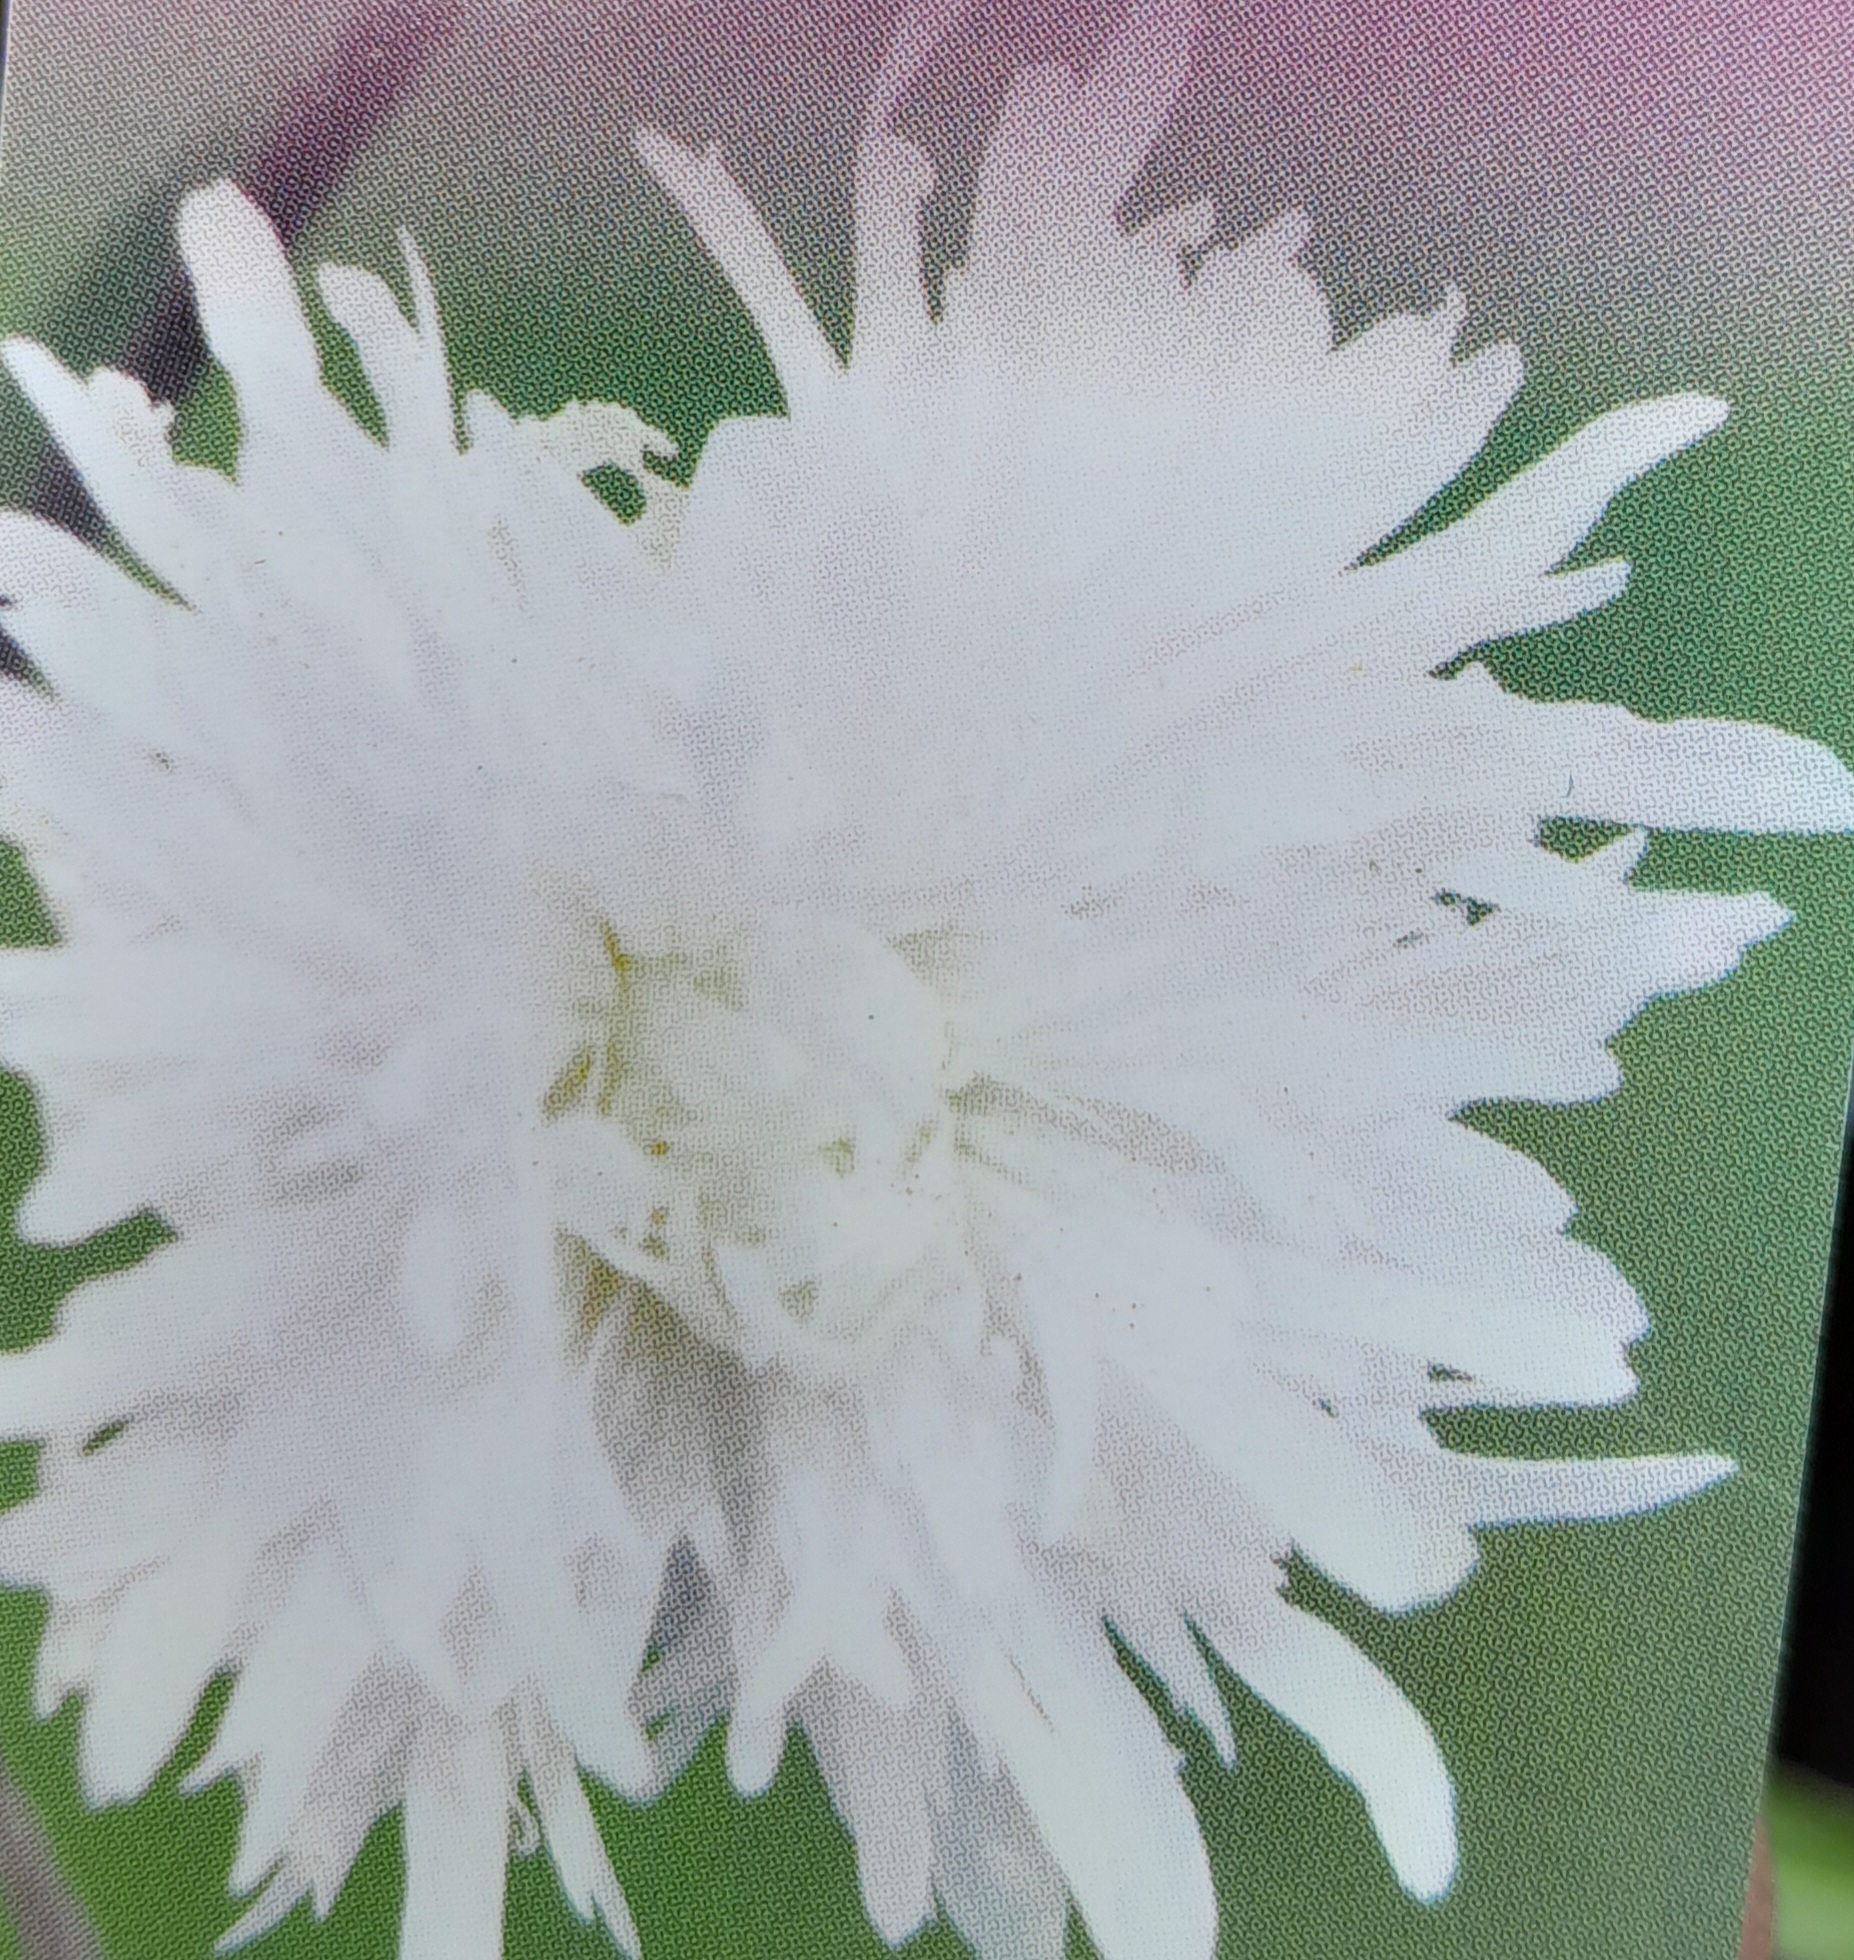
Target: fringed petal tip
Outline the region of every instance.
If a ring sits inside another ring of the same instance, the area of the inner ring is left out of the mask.
[[[48,370],[62,375],[66,372],[40,343],[28,337],[14,335],[0,341],[0,358],[16,384],[35,406],[39,405],[38,391]]]
[[[217,295],[251,298],[297,313],[295,286],[282,245],[272,221],[246,192],[229,179],[219,179],[188,194],[181,203],[175,231],[180,252],[206,312]]]
[[[181,199],[176,228],[182,252],[189,255],[202,250],[210,257],[220,256],[223,245],[261,246],[275,243],[275,231],[251,198],[230,178],[222,177],[193,189]]]

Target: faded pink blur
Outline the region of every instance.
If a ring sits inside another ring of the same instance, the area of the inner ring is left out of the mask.
[[[1316,221],[1312,256],[1348,321],[1458,282],[1475,302],[1476,329],[1609,344],[1624,371],[1702,360],[1711,379],[1746,379],[1762,361],[1840,365],[1854,315],[1854,40],[1843,9],[1814,0],[1508,0],[1476,7],[1448,0],[1209,0],[1198,73],[1152,176],[1155,189],[1215,189],[1239,225],[1300,204]],[[897,14],[884,0],[427,0],[452,29],[362,159],[362,176],[391,194],[393,220],[505,233],[513,251],[570,253],[574,228],[619,232],[640,207],[626,133],[640,117],[723,143],[826,307],[842,304],[842,249],[855,118]],[[236,160],[364,10],[346,0],[180,0],[153,13],[144,0],[16,0],[0,213],[30,262],[44,265],[163,174],[197,176]],[[924,76],[906,117],[949,169],[943,224],[956,230],[958,185],[1011,66],[1028,57],[1085,59],[1123,8],[1113,0],[976,3]]]
[[[1848,351],[1854,289],[1854,27],[1844,9],[1815,0],[1504,0],[1480,7],[1451,0],[1208,0],[1198,74],[1154,172],[1154,189],[1217,191],[1235,223],[1260,222],[1295,204],[1315,218],[1314,260],[1350,320],[1462,284],[1483,330],[1613,341],[1624,364],[1702,361],[1734,373],[1775,353],[1837,365]],[[660,4],[517,11],[482,40],[468,35],[430,87],[481,105],[485,80],[507,60],[500,110],[527,127],[542,152],[566,140],[622,154],[624,129],[639,112],[722,142],[820,286],[829,286],[833,238],[818,217],[820,188],[829,188],[840,227],[855,117],[897,12],[879,0],[658,0]],[[1010,70],[1026,58],[1086,59],[1124,9],[1113,0],[987,5],[978,0],[917,89],[909,119],[955,176],[972,161]]]

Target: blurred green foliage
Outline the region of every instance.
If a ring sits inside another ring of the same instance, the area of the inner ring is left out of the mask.
[[[1800,1774],[1781,1771],[1773,1776],[1766,1797],[1765,1812],[1776,1876],[1776,1939],[1778,1960],[1854,1960],[1854,1793]]]

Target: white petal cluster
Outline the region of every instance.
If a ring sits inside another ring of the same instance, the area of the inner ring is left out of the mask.
[[[855,354],[840,362],[720,161],[646,134],[639,150],[756,314],[791,414],[719,429],[686,496],[652,467],[671,446],[620,407],[577,404],[540,423],[453,393],[429,281],[408,246],[411,316],[378,278],[324,268],[319,295],[358,353],[387,431],[376,441],[328,393],[291,269],[260,215],[223,184],[188,199],[179,226],[207,340],[238,396],[237,480],[172,460],[167,411],[118,373],[75,378],[34,345],[6,356],[140,573],[23,514],[0,517],[0,589],[38,677],[0,695],[0,827],[25,845],[59,938],[0,960],[0,1056],[34,1083],[49,1145],[22,1227],[66,1239],[147,1207],[176,1235],[137,1268],[79,1289],[48,1342],[0,1362],[0,1431],[43,1438],[38,1495],[0,1521],[0,1576],[50,1595],[38,1703],[83,1695],[82,1776],[97,1803],[145,1788],[220,1670],[236,1680],[198,1784],[235,1772],[246,1802],[234,1890],[262,1887],[232,1941],[334,1897],[373,1822],[403,1805],[408,1878],[400,1960],[493,1960],[520,1787],[573,1903],[638,1948],[581,1779],[648,1800],[722,1715],[734,1782],[762,1788],[801,1727],[854,1840],[870,1919],[894,1943],[943,1911],[984,1960],[1057,1960],[1073,1903],[1106,1960],[1208,1960],[1216,1904],[1174,1752],[1116,1657],[1110,1628],[1232,1758],[1212,1655],[1312,1739],[1359,1792],[1404,1886],[1437,1896],[1456,1865],[1452,1787],[1424,1721],[1346,1639],[1283,1598],[1290,1555],[1389,1612],[1440,1600],[1471,1571],[1481,1526],[1638,1512],[1712,1482],[1718,1460],[1495,1461],[1444,1450],[1425,1418],[1462,1406],[1609,1404],[1629,1395],[1642,1307],[1540,1167],[1452,1119],[1490,1097],[1574,1103],[1616,1087],[1609,1040],[1653,997],[1714,982],[1785,918],[1770,900],[1633,888],[1644,827],[1854,827],[1854,781],[1826,751],[1772,730],[1514,697],[1471,654],[1608,601],[1624,568],[1560,569],[1620,486],[1719,422],[1717,403],[1678,396],[1606,415],[1436,536],[1368,558],[1474,456],[1519,384],[1510,349],[1455,358],[1460,306],[1390,319],[1338,347],[1290,223],[1223,247],[1206,208],[1126,231],[1115,212],[1184,80],[1190,10],[1144,4],[1092,73],[1023,76],[989,146],[967,256],[929,309],[917,240],[931,171],[889,125],[930,33],[913,18],[879,86],[859,162]],[[1539,844],[1557,816],[1629,828],[1577,862]],[[632,472],[648,510],[621,525],[583,481],[607,463]]]

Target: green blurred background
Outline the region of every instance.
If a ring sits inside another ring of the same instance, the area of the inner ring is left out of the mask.
[[[1356,1799],[1302,1738],[1228,1681],[1243,1760],[1230,1776],[1193,1732],[1177,1731],[1219,1879],[1225,1954],[1323,1960],[1724,1960],[1734,1949],[1780,1646],[1854,1034],[1854,840],[1655,839],[1641,881],[1775,892],[1796,922],[1717,990],[1653,1007],[1619,1041],[1627,1086],[1608,1102],[1561,1111],[1487,1107],[1464,1117],[1540,1159],[1579,1200],[1577,1230],[1615,1258],[1645,1295],[1655,1331],[1637,1352],[1642,1394],[1613,1412],[1457,1417],[1446,1428],[1459,1446],[1542,1454],[1715,1450],[1742,1466],[1725,1486],[1669,1513],[1610,1525],[1490,1534],[1479,1573],[1445,1606],[1400,1620],[1368,1613],[1304,1570],[1292,1585],[1395,1676],[1433,1725],[1459,1783],[1464,1854],[1459,1884],[1441,1906],[1417,1906],[1396,1889]],[[180,437],[200,460],[230,461],[226,394],[172,320],[171,208],[181,188],[222,167],[288,185],[300,258],[343,257],[396,276],[395,224],[417,228],[444,305],[458,379],[526,412],[618,393],[694,452],[718,416],[774,408],[777,390],[744,316],[675,219],[614,152],[601,151],[597,197],[535,161],[519,115],[486,116],[463,136],[429,88],[340,166],[284,139],[252,142],[267,84],[244,78],[252,102],[216,119],[151,103],[163,140],[62,208],[0,182],[0,328],[39,334],[75,365],[122,358],[187,396]],[[1586,555],[1628,555],[1638,568],[1628,595],[1604,614],[1493,652],[1507,683],[1540,696],[1618,699],[1654,716],[1701,713],[1774,721],[1854,755],[1854,364],[1777,337],[1625,332],[1600,308],[1479,322],[1521,332],[1532,379],[1488,453],[1430,521],[1439,521],[1603,406],[1663,387],[1715,386],[1734,400],[1727,430],[1620,498]],[[670,1797],[646,1812],[598,1798],[600,1818],[653,1960],[873,1960],[885,1950],[863,1922],[849,1847],[799,1738],[771,1792],[750,1803],[731,1795],[714,1741]],[[183,1800],[174,1783],[211,1731],[214,1697],[162,1783],[139,1804],[92,1814],[76,1794],[74,1706],[39,1725],[28,1708],[39,1601],[0,1596],[0,1748],[111,1960],[195,1960],[235,1916],[223,1892],[238,1817],[229,1785]],[[1793,1960],[1848,1956],[1849,1811],[1827,1783],[1787,1776],[1768,1798],[1786,1950]],[[392,1820],[377,1829],[329,1921],[298,1915],[250,1950],[264,1960],[378,1960],[394,1950],[400,1856]],[[0,1244],[0,1343],[37,1340],[80,1278],[146,1253],[159,1228],[143,1219],[74,1249]],[[512,1866],[510,1960],[609,1953],[570,1913],[541,1856]],[[0,493],[81,516],[12,395],[0,401]],[[52,145],[50,121],[79,85],[28,35],[26,111],[7,103],[6,169]],[[28,1090],[0,1092],[0,1211],[9,1216],[40,1148]],[[156,53],[91,46],[92,95],[160,81]],[[800,216],[793,250],[841,327],[842,267]],[[29,883],[13,860],[0,878],[0,938],[44,935]],[[554,129],[542,92],[525,113],[571,156],[588,131]],[[0,1463],[4,1499],[30,1488],[30,1450]],[[961,1947],[940,1929],[909,1945],[922,1960],[952,1960]],[[329,378],[353,396],[358,378],[331,337]],[[1347,317],[1373,310],[1362,274]]]

